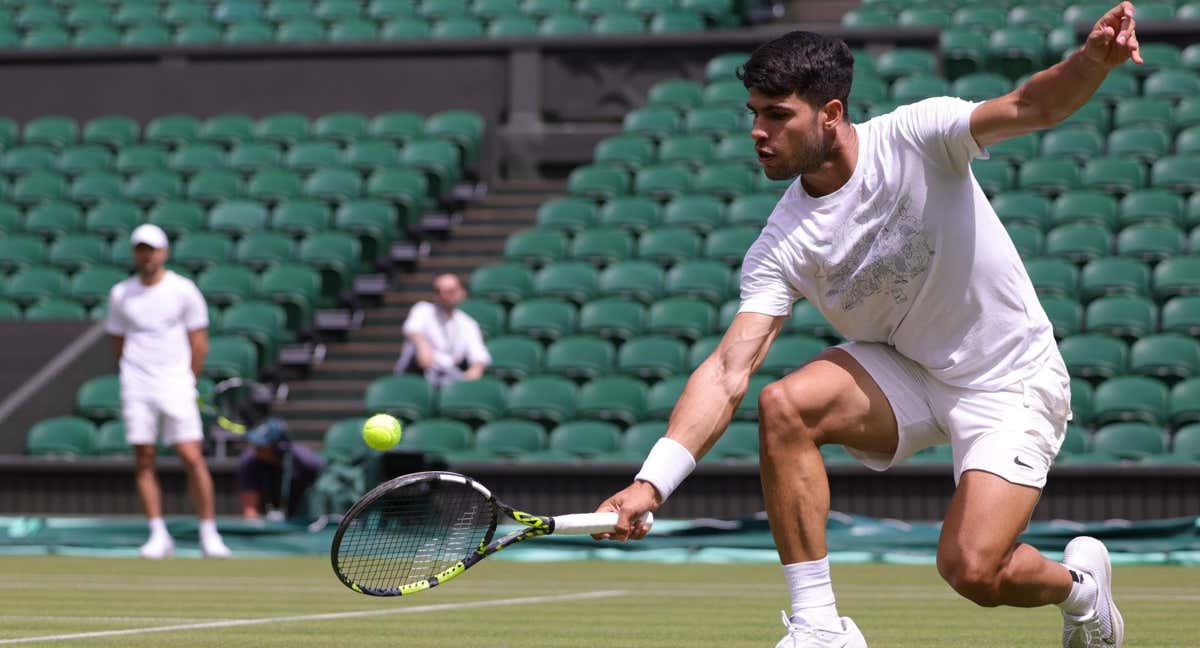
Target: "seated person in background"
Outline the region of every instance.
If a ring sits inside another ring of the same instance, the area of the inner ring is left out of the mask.
[[[440,386],[463,380],[474,380],[481,377],[491,362],[491,357],[484,343],[480,327],[472,317],[456,307],[468,296],[461,280],[454,274],[443,274],[436,277],[433,284],[434,302],[420,301],[412,307],[403,327],[406,342],[396,365],[395,373],[423,373],[432,386]]]
[[[241,455],[239,465],[239,486],[243,518],[250,520],[260,519],[260,508],[266,505],[269,519],[274,519],[283,505],[281,517],[294,517],[300,513],[307,491],[317,479],[325,463],[323,458],[308,448],[292,443],[288,437],[284,423],[280,419],[272,418],[246,432],[246,440],[249,446]]]

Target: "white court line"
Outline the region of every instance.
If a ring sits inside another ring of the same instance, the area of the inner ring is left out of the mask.
[[[553,603],[614,597],[629,593],[621,590],[607,590],[571,594],[427,605],[394,609],[368,610],[295,616],[241,619],[119,630],[27,637],[0,640],[0,644],[12,644],[70,640],[188,630],[221,628],[278,623],[288,623],[405,614],[540,603]]]
[[[204,621],[219,621],[236,620],[231,618],[174,617],[149,617],[127,616],[74,616],[52,615],[13,615],[0,615],[0,622],[15,621],[85,622],[113,623],[118,622],[167,623],[178,623]]]

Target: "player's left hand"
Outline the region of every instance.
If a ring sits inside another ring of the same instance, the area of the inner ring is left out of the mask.
[[[1084,55],[1092,61],[1111,69],[1123,63],[1131,57],[1136,64],[1143,63],[1135,30],[1134,5],[1128,1],[1123,1],[1106,13],[1093,27],[1082,50]]]

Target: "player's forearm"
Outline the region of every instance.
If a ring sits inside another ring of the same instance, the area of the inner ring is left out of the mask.
[[[1080,48],[1064,60],[1033,75],[1018,91],[1021,101],[1029,106],[1031,114],[1039,115],[1042,128],[1053,127],[1067,118],[1088,102],[1105,79],[1110,69],[1107,65],[1088,58]]]
[[[742,400],[748,387],[750,372],[728,368],[718,353],[714,354],[697,368],[690,377],[680,398],[671,415],[666,436],[687,448],[697,460],[704,456],[724,431]]]
[[[193,345],[191,351],[191,369],[193,374],[198,378],[202,375],[205,360],[208,350],[207,344],[201,344],[197,345]]]
[[[488,366],[486,363],[475,363],[468,367],[463,376],[464,380],[475,380],[483,376]]]

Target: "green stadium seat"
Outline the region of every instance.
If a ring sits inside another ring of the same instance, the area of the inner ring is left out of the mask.
[[[1076,163],[1068,159],[1050,158],[1042,157],[1025,162],[1021,167],[1017,177],[1017,188],[1025,190],[1032,190],[1055,195],[1081,187],[1081,176],[1079,168]],[[1047,136],[1043,141],[1043,150],[1045,147]]]
[[[355,141],[348,143],[343,155],[343,163],[361,172],[369,173],[378,169],[395,165],[399,157],[399,149],[393,142],[380,139],[368,139],[364,137]]]
[[[713,332],[716,318],[716,311],[710,304],[690,299],[672,298],[656,302],[650,307],[648,323],[646,329],[648,333],[668,336],[682,339],[690,343]]]
[[[1012,28],[1002,28],[991,32],[988,41],[988,50],[991,68],[1011,79],[1036,71],[1042,68],[1046,58],[1046,42],[1042,31],[1034,28],[1014,27]]]
[[[697,233],[690,229],[682,227],[661,227],[646,232],[639,237],[637,254],[638,258],[650,261],[665,266],[669,266],[700,255],[701,245],[701,238]]]
[[[339,231],[316,233],[307,237],[301,242],[297,250],[297,259],[302,263],[318,270],[321,276],[321,295],[328,301],[337,301],[351,289],[353,278],[361,269],[362,250],[359,241],[355,236]]]
[[[115,164],[117,170],[126,174],[135,174],[147,171],[163,169],[167,167],[169,153],[163,145],[152,144],[148,145],[128,145],[118,149]]]
[[[646,416],[652,418],[667,419],[670,415],[682,393],[688,379],[688,375],[674,375],[654,384],[647,393],[646,402]]]
[[[601,273],[599,279],[599,293],[604,296],[632,299],[648,304],[656,300],[662,295],[665,276],[663,272],[657,265],[644,261],[624,261],[610,266]]]
[[[1073,425],[1085,426],[1090,424],[1092,418],[1094,395],[1094,388],[1087,380],[1077,377],[1071,377],[1070,382],[1071,403],[1073,418]],[[1082,452],[1083,448],[1077,450]]]
[[[372,451],[365,444],[361,431],[366,421],[366,417],[345,418],[336,422],[326,430],[323,437],[322,454],[330,460],[351,463],[360,461]]]
[[[26,212],[24,228],[26,232],[38,235],[48,240],[58,238],[79,231],[82,225],[83,216],[81,210],[74,203],[58,200],[47,200],[36,205]]]
[[[72,300],[61,298],[50,298],[41,300],[29,306],[25,311],[24,316],[26,321],[42,321],[46,320],[61,321],[79,321],[88,319],[87,310],[80,304]]]
[[[1007,21],[1016,26],[1032,29],[1037,29],[1048,31],[1062,24],[1062,13],[1058,8],[1050,6],[1018,5],[1011,8],[1007,15]],[[1000,21],[993,22],[989,24],[978,24],[982,28],[989,29],[993,26],[1003,22],[1003,16]]]
[[[420,169],[406,167],[377,169],[370,174],[366,187],[367,195],[373,199],[390,201],[400,210],[401,220],[405,227],[416,225],[430,203],[430,185],[424,173]]]
[[[369,123],[368,132],[373,137],[399,143],[403,143],[421,135],[424,129],[425,118],[418,113],[406,111],[394,111],[376,115]]]
[[[1123,460],[1138,461],[1150,456],[1166,453],[1166,442],[1161,427],[1144,423],[1130,422],[1128,423],[1117,423],[1103,427],[1097,431],[1093,439],[1093,447],[1096,452],[1114,455]]]
[[[326,167],[313,172],[305,181],[303,187],[303,194],[307,197],[328,202],[338,202],[357,198],[362,195],[364,186],[362,177],[352,169],[346,168],[330,168]]]
[[[26,452],[31,455],[46,455],[85,456],[91,454],[97,432],[95,425],[89,420],[69,416],[46,419],[38,422],[27,432]]]
[[[685,195],[674,198],[666,204],[662,217],[662,224],[666,226],[684,226],[702,233],[707,233],[722,226],[726,221],[726,209],[724,203],[716,197],[707,195]]]
[[[956,27],[941,30],[939,36],[939,47],[943,60],[942,66],[943,72],[948,78],[955,79],[971,74],[982,72],[987,65],[987,41],[974,30]]]
[[[950,91],[951,95],[963,98],[972,101],[982,101],[1006,94],[1012,87],[1012,83],[1003,76],[991,73],[975,73],[959,77],[954,81]]]
[[[708,194],[724,200],[730,200],[738,196],[754,192],[757,172],[750,169],[745,165],[739,162],[719,162],[708,165],[702,169],[695,179],[691,190],[698,194]]]
[[[759,232],[756,228],[743,226],[724,228],[710,233],[706,240],[703,254],[705,258],[722,262],[731,267],[736,267],[740,265],[748,249],[758,237]]]
[[[715,107],[701,107],[690,110],[686,115],[683,127],[685,132],[693,134],[705,134],[715,137],[721,137],[746,130],[747,116],[744,110],[740,111],[735,109]]]
[[[890,91],[890,99],[895,102],[902,103],[912,103],[928,98],[947,95],[951,91],[948,82],[940,77],[930,74],[913,74],[898,78],[892,83]]]
[[[70,46],[71,36],[67,30],[54,26],[40,26],[29,29],[21,40],[20,45],[22,49],[64,49]]]
[[[593,33],[600,35],[632,35],[644,33],[646,29],[645,20],[636,14],[623,11],[613,11],[598,15],[593,24]]]
[[[713,161],[716,155],[716,143],[708,135],[676,135],[664,139],[658,149],[657,158],[660,163],[666,165],[683,163],[695,168],[700,168]]]
[[[622,342],[643,333],[646,315],[644,306],[636,301],[624,299],[601,299],[587,302],[580,310],[579,329],[582,334],[601,337],[614,342]]]
[[[705,300],[716,306],[723,302],[727,294],[730,281],[729,269],[722,263],[698,260],[681,263],[672,268],[666,275],[664,287],[667,294]]]
[[[486,422],[500,418],[506,414],[506,388],[503,382],[493,377],[485,376],[475,380],[463,380],[443,386],[438,393],[438,412],[441,416],[473,422]]]
[[[40,145],[14,146],[3,155],[3,170],[7,173],[15,175],[25,172],[36,171],[47,171],[55,169],[57,165],[57,154],[51,147]]]
[[[1126,157],[1150,164],[1160,157],[1165,155],[1170,151],[1171,141],[1166,132],[1156,127],[1144,126],[1135,126],[1115,130],[1108,135],[1107,150],[1109,155],[1115,157]],[[1145,169],[1138,173],[1144,184],[1145,174]]]
[[[432,25],[431,38],[436,39],[470,39],[485,36],[485,27],[482,21],[472,18],[460,16],[448,16],[438,20]],[[429,1],[422,4],[429,5]]]
[[[713,57],[706,63],[704,75],[706,81],[711,82],[733,80],[739,67],[745,63],[749,56],[747,52],[730,52]]]
[[[1200,379],[1193,378],[1176,384],[1170,391],[1167,412],[1167,418],[1172,426],[1179,427],[1200,422]]]
[[[307,116],[301,114],[284,112],[272,114],[259,119],[254,128],[254,135],[256,139],[286,145],[291,145],[305,140],[309,137],[311,125]]]
[[[181,237],[174,245],[171,252],[172,261],[182,266],[192,272],[199,272],[205,268],[227,262],[232,259],[233,241],[225,235],[213,232],[196,231]]]
[[[938,8],[926,7],[911,7],[900,11],[896,24],[900,27],[925,28],[933,28],[940,29],[950,26],[952,16],[947,12]]]
[[[600,226],[609,228],[613,227],[627,230],[634,233],[639,234],[657,225],[660,219],[659,207],[656,202],[648,198],[640,196],[625,196],[611,199],[605,202],[598,213],[597,219]]]
[[[1155,267],[1153,274],[1153,292],[1156,299],[1163,300],[1179,295],[1191,295],[1200,294],[1200,256],[1185,256],[1165,259]]]
[[[477,429],[474,448],[486,456],[517,458],[536,453],[544,448],[546,441],[546,436],[543,426],[530,421],[513,419],[502,419],[485,424]]]
[[[622,344],[617,355],[617,366],[620,372],[646,379],[661,379],[682,372],[687,352],[687,346],[681,340],[666,336],[652,335],[630,339]]]
[[[1200,153],[1200,126],[1191,126],[1178,133],[1175,139],[1175,149],[1177,154],[1181,156],[1194,156]]]
[[[609,137],[602,140],[595,145],[593,156],[595,162],[611,165],[620,165],[629,170],[634,171],[651,163],[655,156],[655,147],[653,141],[642,135],[631,135],[627,134]]]
[[[1186,238],[1183,231],[1170,224],[1148,223],[1128,226],[1118,234],[1116,241],[1117,253],[1122,256],[1129,256],[1153,263],[1181,254],[1186,250]]]
[[[1007,191],[1012,188],[1014,180],[1014,174],[1012,166],[1002,159],[976,159],[971,164],[972,173],[986,195],[990,197]]]
[[[184,183],[178,174],[165,170],[148,170],[137,173],[129,178],[126,184],[125,193],[125,198],[144,204],[176,199],[184,196]]]
[[[778,196],[771,194],[758,193],[750,195],[740,196],[731,202],[728,209],[728,225],[743,225],[760,227],[765,224],[770,214],[779,200]]]
[[[1046,313],[1051,324],[1055,337],[1059,339],[1078,334],[1082,331],[1082,327],[1084,312],[1079,302],[1074,298],[1050,296],[1042,296],[1040,300],[1041,305]]]
[[[1039,134],[1032,133],[1006,140],[987,148],[991,158],[1019,165],[1037,156],[1040,145]],[[1018,193],[1030,193],[1028,192],[1014,192]]]
[[[380,35],[383,40],[390,41],[425,40],[432,37],[432,30],[429,22],[419,17],[402,17],[387,21],[383,24]]]
[[[91,171],[79,175],[71,184],[68,190],[69,197],[78,204],[85,205],[92,205],[105,200],[112,200],[121,199],[123,192],[123,178],[118,174],[106,171]]]
[[[548,347],[544,359],[544,369],[547,373],[561,375],[574,379],[588,379],[609,373],[613,367],[616,353],[611,342],[598,337],[586,336],[569,336],[557,340]]]
[[[250,341],[242,337],[221,335],[209,337],[209,351],[205,358],[203,374],[216,381],[237,377],[251,380],[256,377],[259,364],[258,348]]]
[[[207,225],[209,230],[237,238],[265,228],[268,220],[268,210],[259,203],[251,201],[226,201],[215,204],[207,216]]]
[[[1145,189],[1129,193],[1121,200],[1117,226],[1123,227],[1128,225],[1144,223],[1167,223],[1184,224],[1185,203],[1183,197],[1175,193],[1161,189]]]
[[[514,384],[508,392],[507,410],[511,416],[527,419],[546,425],[556,425],[574,417],[578,390],[572,381],[556,376],[543,375],[527,378]]]
[[[133,450],[126,440],[126,432],[124,422],[119,420],[109,420],[99,426],[91,454],[99,456],[126,455],[132,454]]]
[[[849,29],[874,29],[892,27],[895,23],[895,18],[890,12],[879,9],[867,7],[861,7],[844,13],[841,20],[841,27]]]
[[[731,325],[736,316],[741,304],[740,298],[733,298],[725,302],[721,307],[718,313],[718,318],[717,322],[718,330],[724,331],[728,329]]]
[[[215,265],[206,269],[197,276],[196,283],[207,302],[222,308],[244,301],[253,297],[257,291],[257,275],[249,268],[237,265]]]
[[[79,138],[80,130],[78,122],[71,117],[59,116],[43,116],[27,122],[22,133],[22,141],[27,145],[37,145],[46,146],[56,149],[62,149],[77,142]]]
[[[85,418],[94,421],[102,421],[121,418],[121,384],[120,379],[115,373],[88,379],[79,389],[76,393],[76,413]]]
[[[1080,283],[1082,295],[1086,301],[1108,295],[1148,295],[1150,286],[1150,271],[1146,265],[1137,260],[1125,258],[1098,258],[1088,263],[1082,270]]]
[[[563,299],[581,304],[593,297],[598,292],[599,276],[596,269],[590,264],[580,261],[569,261],[545,265],[532,279],[532,292],[542,297]]]
[[[471,428],[463,422],[447,419],[435,418],[415,422],[405,428],[398,450],[444,455],[463,452],[470,450],[472,439]]]
[[[1192,424],[1184,427],[1176,431],[1172,444],[1172,454],[1191,462],[1200,461],[1200,425]]]
[[[703,90],[701,105],[712,107],[737,108],[743,107],[748,99],[748,92],[741,81],[731,78],[727,80],[711,81]]]
[[[23,219],[23,215],[19,207],[8,203],[0,202],[0,236],[13,234],[22,229],[21,222]]]
[[[81,270],[72,276],[68,291],[69,296],[74,300],[86,306],[93,306],[106,300],[112,286],[126,278],[127,274],[123,269],[115,267],[97,265]]]
[[[421,376],[410,374],[400,374],[378,378],[371,382],[366,391],[364,398],[365,411],[377,413],[386,413],[411,422],[429,417],[433,412],[433,393],[427,381]]]
[[[1182,131],[1190,128],[1194,126],[1200,125],[1200,97],[1194,97],[1181,100],[1177,105],[1172,116],[1172,126],[1177,131]]]
[[[1124,295],[1098,298],[1087,306],[1085,317],[1089,333],[1102,333],[1118,337],[1134,339],[1153,333],[1157,327],[1157,310],[1153,302],[1143,297]]]
[[[618,423],[625,427],[636,423],[643,417],[645,410],[646,387],[639,379],[617,376],[594,379],[583,385],[578,394],[576,416],[585,419],[593,419]]]
[[[58,170],[73,175],[78,175],[90,172],[106,171],[112,168],[115,158],[112,152],[105,147],[97,144],[83,144],[63,149],[59,154],[55,165]]]
[[[1075,223],[1056,227],[1047,234],[1045,250],[1046,255],[1064,257],[1078,264],[1109,255],[1113,249],[1112,236],[1108,229],[1098,225],[1083,223]]]
[[[519,0],[474,0],[471,7],[472,13],[477,17],[490,21],[501,18],[514,17],[524,17],[524,13]]]
[[[1172,125],[1173,105],[1169,100],[1161,97],[1134,97],[1121,100],[1116,104],[1113,115],[1114,125],[1118,128],[1140,126],[1167,129]]]
[[[570,13],[574,7],[574,3],[570,0],[525,0],[520,3],[521,9],[526,15],[532,16],[538,18],[544,18],[555,15],[560,15]]]
[[[676,110],[666,108],[646,107],[631,111],[624,116],[622,124],[623,132],[627,134],[642,135],[658,140],[664,139],[681,131],[682,127],[682,119]]]
[[[1161,327],[1163,332],[1178,333],[1195,337],[1200,336],[1200,296],[1190,295],[1170,299],[1163,307],[1161,311]]]
[[[176,28],[172,41],[175,46],[210,46],[219,44],[223,38],[222,30],[219,24],[208,20],[197,20],[180,25]]]
[[[203,207],[194,202],[182,200],[165,200],[155,204],[147,215],[147,222],[157,225],[165,231],[171,239],[175,239],[204,228],[205,214]]]
[[[191,143],[198,138],[201,122],[193,116],[184,114],[172,114],[151,119],[146,125],[144,133],[144,139],[146,143],[173,147]]]
[[[656,83],[649,89],[646,101],[646,105],[653,107],[663,107],[670,108],[683,112],[702,104],[703,86],[697,82],[680,79],[671,79]]]
[[[838,333],[812,303],[806,300],[802,300],[795,303],[786,325],[786,332],[825,338],[838,338]]]
[[[1079,162],[1085,162],[1097,156],[1102,152],[1104,145],[1104,140],[1098,133],[1089,130],[1075,129],[1067,129],[1048,132],[1041,140],[1040,145],[1041,155],[1047,158],[1066,158]]]
[[[704,338],[692,344],[689,349],[687,361],[687,367],[689,371],[693,371],[711,355],[718,346],[722,338],[718,335],[708,337]]]
[[[259,294],[283,307],[288,317],[288,329],[295,331],[307,329],[312,317],[313,310],[321,294],[321,278],[317,271],[304,265],[282,263],[270,267],[263,271],[259,280]]]
[[[568,179],[568,190],[572,195],[599,200],[604,200],[629,193],[631,184],[628,174],[622,170],[610,165],[583,165],[573,170]]]
[[[250,141],[253,137],[254,121],[249,115],[234,113],[213,116],[203,122],[197,134],[198,140],[228,147],[234,147]]]
[[[654,15],[650,22],[650,32],[655,34],[670,33],[699,32],[706,29],[705,19],[699,13],[683,10],[668,10]]]
[[[520,302],[513,307],[509,314],[508,333],[546,341],[553,341],[573,333],[576,327],[577,310],[574,304],[558,299],[534,299]]]
[[[1193,71],[1178,69],[1163,69],[1152,74],[1146,78],[1143,84],[1142,93],[1144,97],[1163,98],[1174,101],[1200,95],[1200,75]]]
[[[485,338],[490,338],[506,332],[506,321],[507,313],[503,306],[487,300],[469,298],[459,303],[459,309],[471,316],[479,325]]]
[[[1168,389],[1161,381],[1140,376],[1125,376],[1111,379],[1102,383],[1095,389],[1092,421],[1097,427],[1119,422],[1137,421],[1155,425],[1162,425],[1167,418],[1168,402]]]
[[[583,35],[592,33],[591,23],[581,15],[569,14],[554,14],[546,16],[539,25],[539,34],[543,36],[564,37]]]
[[[333,22],[328,30],[327,37],[330,43],[357,43],[378,40],[379,36],[379,29],[374,21],[362,19],[349,18]]]
[[[614,424],[603,421],[593,421],[581,420],[563,424],[552,430],[549,436],[547,450],[522,457],[528,460],[574,460],[583,459],[588,460],[610,455],[617,451],[621,437],[619,428]]]
[[[745,395],[734,413],[734,419],[739,420],[758,420],[758,398],[759,394],[764,387],[774,381],[775,379],[771,377],[759,375],[754,375],[750,379]]]
[[[71,273],[90,266],[104,264],[108,258],[108,244],[103,240],[89,234],[67,234],[57,238],[49,248],[47,257],[50,264]]]
[[[1085,164],[1082,175],[1082,185],[1086,188],[1114,193],[1125,194],[1144,187],[1147,180],[1146,168],[1140,161],[1126,158],[1110,158],[1092,159]]]
[[[248,300],[231,305],[223,311],[220,326],[223,334],[240,336],[250,340],[258,347],[259,358],[268,364],[273,364],[278,355],[279,345],[291,338],[286,326],[286,313],[282,307],[276,304],[262,301]]]
[[[12,188],[11,197],[15,202],[27,205],[49,200],[60,200],[68,197],[68,181],[64,175],[56,172],[42,170],[44,171],[32,171],[18,178]]]
[[[186,174],[191,174],[206,170],[223,168],[226,164],[224,151],[218,144],[203,142],[197,142],[189,144],[181,145],[170,155],[168,164],[172,170]]]
[[[537,341],[525,337],[511,336],[502,336],[488,340],[487,345],[492,361],[488,369],[491,374],[502,380],[521,380],[540,371],[543,349]]]
[[[1160,159],[1153,164],[1151,172],[1151,186],[1187,193],[1200,189],[1200,157],[1169,156]]]
[[[308,141],[297,143],[289,148],[284,161],[285,165],[302,173],[310,172],[329,167],[339,166],[342,160],[341,148],[334,141]]]
[[[802,335],[789,334],[778,337],[771,346],[760,368],[761,372],[768,375],[782,377],[798,369],[824,351],[829,345],[824,339]]]
[[[358,241],[360,248],[360,259],[366,269],[373,268],[378,260],[387,256],[392,243],[399,235],[397,227],[398,213],[394,206],[386,202],[377,200],[357,200],[342,202],[335,215],[335,225],[338,230],[353,235]]]
[[[10,234],[0,238],[0,272],[10,274],[23,268],[40,264],[46,260],[47,249],[40,236],[28,234]]]
[[[651,197],[658,200],[668,200],[684,194],[688,192],[692,183],[693,174],[686,166],[678,164],[665,164],[647,167],[640,170],[635,174],[634,185],[634,190],[637,194]]]
[[[626,260],[633,256],[634,240],[628,231],[610,227],[589,229],[579,232],[574,238],[571,245],[570,257],[574,259],[587,262],[599,267],[603,267]]]
[[[4,284],[4,296],[26,307],[40,300],[57,298],[66,296],[69,282],[67,275],[59,269],[45,266],[31,265],[20,269],[8,277]]]
[[[521,263],[538,268],[543,265],[561,260],[566,256],[566,236],[557,229],[547,229],[536,228],[526,229],[510,234],[508,239],[504,240],[504,261],[512,263]]]
[[[1036,290],[1040,296],[1049,296],[1069,298],[1075,298],[1078,294],[1079,272],[1075,266],[1066,260],[1058,258],[1032,258],[1025,261],[1025,268]]]
[[[1200,343],[1190,337],[1174,333],[1166,333],[1140,338],[1130,347],[1129,368],[1131,373],[1158,377],[1166,379],[1187,379],[1200,374]]]
[[[1004,226],[1021,258],[1033,258],[1040,254],[1044,245],[1044,237],[1040,228],[1030,225],[1018,223],[1011,223]]]
[[[1107,379],[1124,374],[1128,363],[1129,351],[1124,342],[1110,336],[1098,334],[1086,334],[1067,337],[1060,342],[1059,349],[1071,375],[1093,380]]]
[[[886,80],[893,81],[900,77],[915,74],[933,74],[936,70],[936,61],[934,53],[930,50],[913,48],[897,47],[882,53],[876,59],[876,69],[880,76]]]
[[[269,43],[274,40],[275,31],[273,25],[265,21],[247,20],[229,24],[224,31],[223,43],[227,45],[255,45]]]

